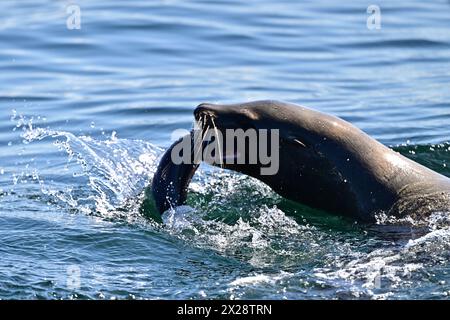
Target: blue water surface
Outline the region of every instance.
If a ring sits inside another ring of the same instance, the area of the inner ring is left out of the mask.
[[[0,299],[115,299],[218,299],[446,299],[450,294],[450,232],[447,215],[434,217],[428,234],[399,239],[386,238],[347,220],[288,203],[258,181],[235,174],[203,166],[190,186],[189,205],[165,215],[163,223],[144,217],[140,209],[144,189],[151,180],[159,156],[170,143],[173,131],[192,127],[192,110],[201,102],[230,103],[272,98],[301,104],[345,118],[385,144],[447,176],[450,157],[450,47],[450,2],[446,0],[420,1],[341,1],[253,0],[49,1],[0,1],[0,265]],[[370,5],[379,6],[381,17],[379,28],[372,25]],[[74,8],[81,11],[79,30],[73,18]]]

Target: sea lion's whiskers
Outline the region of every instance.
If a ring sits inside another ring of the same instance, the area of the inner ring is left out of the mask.
[[[207,115],[203,115],[202,118],[202,139],[205,139],[207,132],[210,126],[209,125],[207,122]]]
[[[194,164],[196,161],[199,149],[201,150],[202,145],[202,141],[199,141],[199,139],[202,140],[202,136],[197,134],[198,130],[202,130],[202,124],[201,119],[194,119],[193,130],[193,150],[191,151],[193,156],[192,162],[193,160]]]
[[[194,144],[194,146],[198,146],[196,151],[195,152],[194,159],[197,159],[198,154],[202,152],[203,148],[203,144],[206,133],[209,128],[209,126],[208,124],[205,128],[202,120],[202,125],[201,130],[202,130],[200,135],[196,136]]]
[[[222,147],[220,141],[217,127],[215,124],[213,117],[210,117],[213,128],[215,132],[218,146],[219,152],[219,159],[220,163],[219,163],[222,170],[224,167],[222,151]]]

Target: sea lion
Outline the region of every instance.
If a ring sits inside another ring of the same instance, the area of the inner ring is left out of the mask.
[[[366,222],[374,222],[378,213],[401,218],[408,216],[414,219],[422,219],[434,212],[450,210],[450,179],[419,164],[405,157],[380,143],[350,123],[334,116],[289,103],[269,100],[237,104],[220,105],[216,104],[200,104],[194,111],[195,120],[203,122],[203,128],[210,126],[223,133],[227,129],[256,129],[278,130],[279,140],[279,169],[274,175],[262,175],[260,171],[262,164],[222,164],[223,168],[233,170],[259,179],[285,198],[315,208],[350,217],[356,220]],[[186,199],[187,187],[199,164],[174,164],[171,160],[170,153],[177,144],[177,141],[166,152],[160,163],[152,183],[152,191],[159,213],[183,203]],[[225,157],[225,148],[222,153]]]

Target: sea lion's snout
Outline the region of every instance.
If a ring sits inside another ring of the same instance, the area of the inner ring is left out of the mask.
[[[230,128],[235,128],[237,121],[237,114],[235,109],[229,105],[222,105],[206,103],[201,103],[194,111],[194,115],[195,119],[203,128],[207,127],[212,128],[216,128],[220,130]]]
[[[254,127],[254,122],[259,120],[259,115],[248,108],[244,105],[240,104],[231,104],[225,105],[206,103],[201,103],[194,111],[194,117],[197,122],[202,122],[206,120],[207,125],[213,122],[213,127],[217,127],[219,129],[238,129],[236,128],[246,129]]]
[[[216,118],[220,108],[220,105],[218,105],[207,103],[203,103],[199,105],[198,105],[194,111],[194,116],[197,121],[203,117],[206,116],[212,117]]]

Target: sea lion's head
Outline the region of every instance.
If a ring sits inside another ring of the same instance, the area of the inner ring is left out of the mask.
[[[316,111],[295,105],[277,101],[268,100],[247,103],[222,105],[205,103],[201,104],[195,109],[194,114],[196,120],[204,134],[208,131],[210,136],[220,135],[218,153],[213,153],[214,157],[210,157],[209,162],[227,169],[238,171],[259,178],[263,175],[277,175],[281,164],[286,169],[295,163],[295,167],[308,166],[314,166],[314,161],[319,161],[321,148],[328,139],[337,140],[333,130],[341,130],[346,128],[342,120],[332,116],[322,114]],[[214,136],[213,141],[217,140]]]

